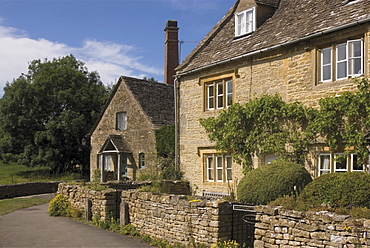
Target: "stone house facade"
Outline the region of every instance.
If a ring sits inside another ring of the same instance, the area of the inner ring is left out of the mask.
[[[90,173],[92,181],[97,169],[100,169],[100,175],[101,181],[119,180],[130,179],[135,180],[137,171],[156,163],[156,151],[155,130],[162,126],[174,124],[174,89],[172,85],[147,81],[129,77],[121,76],[102,112],[100,117],[92,129],[91,134]]]
[[[289,102],[299,101],[308,106],[317,107],[320,98],[328,96],[338,95],[342,92],[357,90],[352,78],[357,77],[369,76],[370,70],[370,0],[330,0],[326,1],[312,0],[238,0],[235,4],[183,62],[178,66],[175,84],[176,90],[176,102],[178,146],[178,164],[197,195],[205,191],[227,193],[234,188],[243,176],[241,166],[234,163],[229,154],[222,154],[214,149],[214,144],[210,142],[204,129],[199,123],[199,119],[214,116],[234,103],[244,103],[261,95],[279,93],[283,100]],[[315,177],[328,172],[336,172],[334,157],[344,151],[329,151],[324,144],[314,148],[307,164],[308,171]],[[255,167],[268,163],[276,158],[274,154],[257,154],[253,161]],[[351,154],[341,169],[347,171],[366,169],[354,166],[355,154]]]

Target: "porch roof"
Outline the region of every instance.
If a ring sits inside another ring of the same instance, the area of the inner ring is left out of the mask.
[[[99,152],[100,153],[109,152],[128,153],[132,153],[132,151],[126,139],[120,135],[109,135],[104,144]]]

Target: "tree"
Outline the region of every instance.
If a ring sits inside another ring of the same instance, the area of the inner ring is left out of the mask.
[[[200,122],[205,128],[211,141],[216,142],[216,149],[233,154],[234,159],[239,163],[243,163],[246,171],[250,170],[252,165],[252,156],[257,153],[274,153],[280,157],[293,162],[302,163],[304,156],[308,151],[308,146],[316,137],[312,131],[311,124],[317,113],[316,109],[304,107],[300,102],[286,103],[277,95],[264,95],[258,99],[252,100],[243,105],[237,103],[231,106],[226,110],[221,112],[217,118],[213,117],[206,119],[201,119]]]
[[[107,91],[101,81],[97,72],[89,72],[82,62],[77,60],[73,55],[63,57],[49,61],[34,60],[29,65],[27,74],[23,74],[12,82],[5,85],[3,97],[0,102],[0,129],[3,133],[0,143],[0,151],[17,155],[20,163],[30,166],[49,166],[53,171],[58,173],[70,171],[77,165],[87,168],[89,163],[89,148],[87,142],[82,142],[96,119],[107,97]]]

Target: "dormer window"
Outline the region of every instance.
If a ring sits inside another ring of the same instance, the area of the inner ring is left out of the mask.
[[[248,34],[254,32],[256,28],[256,16],[255,11],[256,13],[256,8],[254,7],[235,14],[235,35],[236,37]]]

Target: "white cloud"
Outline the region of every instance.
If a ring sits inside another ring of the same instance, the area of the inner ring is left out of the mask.
[[[72,54],[79,60],[84,62],[89,71],[98,71],[104,84],[109,84],[116,81],[121,75],[137,77],[141,78],[145,76],[162,75],[164,71],[160,68],[156,68],[140,63],[141,57],[131,55],[137,48],[132,46],[105,41],[86,40],[81,47],[72,47],[65,44],[54,42],[44,39],[32,39],[28,38],[26,32],[10,27],[0,26],[0,98],[3,94],[3,89],[7,81],[10,82],[14,79],[19,77],[23,73],[27,73],[28,63],[36,59],[51,59],[67,55]]]

